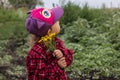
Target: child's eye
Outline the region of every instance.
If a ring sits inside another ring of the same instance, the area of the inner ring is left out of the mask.
[[[42,13],[43,17],[48,18],[52,17],[51,16],[51,14],[49,10],[45,9],[42,11]]]

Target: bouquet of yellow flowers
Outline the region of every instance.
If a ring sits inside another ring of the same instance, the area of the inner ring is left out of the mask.
[[[42,42],[47,49],[47,51],[52,51],[52,53],[55,49],[55,42],[56,44],[55,39],[56,34],[54,33],[50,33],[42,37],[41,38],[38,42],[41,43]]]

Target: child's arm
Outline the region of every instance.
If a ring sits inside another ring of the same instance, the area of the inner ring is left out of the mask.
[[[67,64],[67,66],[71,65],[71,64],[73,60],[73,54],[74,52],[73,51],[69,49],[64,47],[64,45],[63,41],[57,38],[56,40],[57,44],[56,43],[56,48],[60,50],[65,58],[65,60]]]
[[[67,64],[65,60],[65,57],[64,57],[62,52],[58,49],[54,50],[53,56],[57,58],[59,60],[57,62],[60,67],[60,68],[64,68],[68,65]]]
[[[49,77],[49,78],[57,76],[59,76],[63,73],[64,73],[62,69],[58,66],[57,62],[57,58],[55,62],[55,59],[52,63],[48,64],[46,63],[47,61],[46,62],[47,59],[44,55],[43,51],[42,50],[39,46],[39,45],[35,47],[30,51],[28,56],[26,60],[28,61],[26,61],[27,63],[27,68],[28,74],[28,78],[32,78],[32,79],[36,77],[37,78],[41,77],[40,78],[42,79],[43,77],[43,79]]]

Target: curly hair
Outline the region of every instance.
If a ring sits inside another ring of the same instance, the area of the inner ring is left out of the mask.
[[[30,34],[28,35],[27,44],[32,47],[32,46],[41,38],[33,34]]]

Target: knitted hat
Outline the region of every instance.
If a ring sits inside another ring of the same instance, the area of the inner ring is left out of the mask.
[[[35,36],[40,36],[41,37],[47,34],[48,31],[55,22],[59,20],[59,19],[63,14],[64,12],[62,8],[60,7],[56,7],[51,9],[41,8],[31,10],[26,20],[26,27],[27,31],[31,33],[37,35]]]

